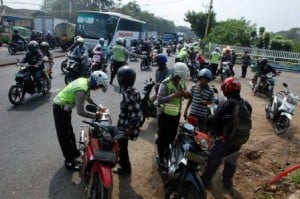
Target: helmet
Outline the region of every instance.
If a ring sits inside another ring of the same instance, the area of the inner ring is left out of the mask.
[[[99,43],[103,45],[105,41],[104,38],[100,38],[99,41]]]
[[[117,74],[117,79],[120,86],[121,87],[125,88],[133,86],[135,82],[136,77],[136,73],[135,70],[130,67],[125,65],[118,69]]]
[[[156,61],[158,65],[161,65],[166,64],[167,60],[167,56],[163,54],[158,54],[156,57]]]
[[[77,39],[81,37],[79,36],[75,36],[74,39],[74,43],[77,43]]]
[[[215,49],[213,49],[217,52],[220,52],[220,47],[215,47]]]
[[[267,65],[268,61],[268,60],[264,58],[264,59],[258,61],[258,65],[260,66],[264,66]]]
[[[40,49],[43,51],[48,51],[49,49],[49,43],[44,41],[44,43],[43,41],[40,45]]]
[[[204,77],[205,78],[206,78],[209,82],[212,77],[212,74],[210,70],[205,68],[203,69],[201,69],[198,73],[198,78]]]
[[[106,91],[106,90],[108,86],[108,81],[109,83],[108,76],[102,71],[95,71],[90,75],[90,79],[91,87],[93,88],[97,88],[101,86],[105,89],[104,91]]]
[[[83,44],[84,43],[84,39],[82,37],[78,37],[76,40],[77,43]]]
[[[32,53],[39,51],[38,50],[39,45],[37,41],[32,40],[32,41],[29,42],[28,46],[28,50]]]
[[[178,62],[174,64],[173,69],[173,77],[178,76],[183,79],[185,79],[189,73],[189,70],[186,64],[182,62]]]
[[[120,37],[116,40],[116,44],[123,45],[124,41],[124,39]]]
[[[241,85],[239,81],[236,78],[230,77],[228,78],[227,78],[223,81],[221,85],[221,89],[223,92],[224,96],[226,96],[226,97],[230,94],[234,92],[238,92],[239,93],[241,89]]]

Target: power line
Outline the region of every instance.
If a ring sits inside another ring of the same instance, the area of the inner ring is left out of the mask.
[[[41,4],[35,3],[26,3],[15,1],[5,1],[5,3],[12,4],[17,4],[28,5],[41,6]]]

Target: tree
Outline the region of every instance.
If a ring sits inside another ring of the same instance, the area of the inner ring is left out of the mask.
[[[267,49],[269,48],[270,40],[270,33],[268,32],[264,32],[263,37],[263,46],[266,50]]]
[[[275,35],[272,39],[270,43],[270,49],[274,50],[291,51],[293,48],[292,42],[291,41],[286,39],[281,35]]]
[[[247,21],[243,18],[242,18],[238,20],[236,19],[228,19],[227,21],[223,21],[219,22],[213,27],[208,36],[208,41],[215,43],[222,44],[230,45],[245,46],[250,46],[252,36],[253,37],[254,36],[255,26],[250,24],[250,21]]]
[[[185,21],[190,23],[191,24],[191,28],[192,30],[198,37],[203,38],[205,34],[205,32],[207,21],[208,13],[199,12],[191,11],[187,11],[189,12],[185,13]],[[216,15],[213,11],[210,18],[210,20],[208,30],[209,33],[212,28],[213,28],[216,23]]]

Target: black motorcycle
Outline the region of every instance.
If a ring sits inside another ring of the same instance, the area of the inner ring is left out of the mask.
[[[35,72],[33,71],[35,70],[33,65],[23,65],[18,62],[17,63],[18,68],[19,66],[19,70],[17,74],[16,72],[15,78],[16,84],[11,86],[8,93],[9,101],[14,105],[19,105],[24,99],[25,93],[34,94],[38,94],[40,93],[45,94],[50,91],[51,86],[51,82],[47,80],[47,78],[43,76],[42,70],[39,70]],[[40,83],[40,85],[36,80],[37,76]],[[35,77],[33,77],[33,74],[35,74]]]
[[[78,57],[70,58],[70,57],[68,58],[75,61],[70,63],[69,63],[66,68],[67,73],[65,75],[65,79],[64,77],[65,83],[66,85],[73,81],[74,80],[80,77],[89,77],[90,75],[89,67],[87,66],[83,66],[81,63],[82,58]]]
[[[147,70],[149,69],[150,65],[150,61],[149,52],[145,51],[142,51],[141,55],[141,59],[142,59],[140,63],[140,68],[142,71]]]
[[[8,50],[8,51],[11,55],[15,55],[17,51],[18,52],[27,51],[27,45],[28,45],[27,41],[24,41],[24,43],[22,46],[20,43],[14,42],[9,43]]]
[[[174,143],[170,144],[169,149],[167,156],[167,166],[166,171],[168,180],[165,185],[165,199],[176,198],[195,199],[193,198],[202,199],[206,199],[206,191],[200,176],[201,173],[203,173],[212,143],[212,139],[206,134],[201,132],[195,131],[195,126],[189,123],[186,123],[180,126],[180,130],[175,139]]]
[[[157,105],[156,107],[152,99],[150,99],[150,95],[153,87],[155,86],[155,82],[150,78],[149,80],[146,80],[144,85],[143,92],[143,97],[141,103],[141,107],[143,114],[142,123],[144,123],[145,119],[150,117],[155,118],[156,118],[157,112]]]

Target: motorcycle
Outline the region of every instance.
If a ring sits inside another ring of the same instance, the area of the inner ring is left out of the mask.
[[[151,66],[153,66],[157,65],[156,58],[158,54],[158,50],[157,49],[153,49],[150,55],[151,62]]]
[[[74,80],[80,77],[88,77],[90,76],[90,72],[87,66],[90,64],[81,64],[82,58],[78,57],[70,58],[70,57],[68,58],[75,61],[68,65],[69,66],[65,69],[68,71],[65,75],[65,79],[64,77],[65,83],[66,85],[73,81]]]
[[[92,57],[89,69],[92,72],[97,70],[101,70],[104,71],[104,67],[103,66],[104,62],[104,58],[102,56],[102,51],[101,51],[97,50],[99,51],[95,51],[92,53]]]
[[[261,78],[260,84],[257,86],[259,86],[256,92],[267,96],[270,100],[270,103],[272,100],[273,92],[275,84],[275,80],[272,78],[280,74],[282,72],[277,72],[277,74],[270,72],[270,73],[259,75],[261,76],[257,78]],[[252,90],[254,91],[256,83],[257,82],[252,83],[254,82],[250,81],[250,85],[252,86]]]
[[[143,97],[141,101],[141,106],[140,104],[143,114],[142,123],[144,123],[145,119],[150,117],[155,118],[156,118],[157,114],[157,108],[154,104],[153,100],[149,98],[153,87],[155,86],[155,82],[150,78],[150,79],[145,81],[143,91]]]
[[[193,82],[197,82],[199,78],[198,77],[198,73],[200,69],[200,64],[197,63],[192,61],[189,61],[187,65],[190,71],[190,76]]]
[[[196,125],[197,119],[190,117],[188,120],[188,122],[180,126],[180,129],[173,143],[170,144],[167,159],[167,166],[166,171],[168,180],[165,185],[165,199],[176,198],[189,198],[206,199],[206,191],[199,174],[203,173],[212,143],[212,139],[206,134],[195,130],[194,123]]]
[[[273,122],[273,126],[275,133],[279,135],[285,133],[289,126],[292,119],[293,112],[294,112],[297,106],[297,102],[300,98],[289,90],[288,85],[289,84],[283,83],[283,85],[286,89],[287,90],[282,90],[275,94],[272,99],[270,104],[266,105],[265,112],[266,110],[266,118],[271,120]]]
[[[142,59],[140,64],[140,68],[142,71],[150,69],[149,68],[149,63],[150,65],[149,60],[149,53],[146,51],[142,51],[141,58]]]
[[[18,61],[16,65],[19,69],[19,71],[15,74],[15,78],[16,84],[11,86],[8,93],[9,101],[14,105],[18,105],[24,100],[25,94],[25,93],[34,94],[41,94],[39,93],[45,94],[50,91],[51,87],[51,84],[43,74],[41,70],[36,71],[38,72],[33,72],[33,70],[35,70],[33,65],[29,65],[29,64],[24,65],[22,64]],[[35,75],[39,77],[40,85],[38,83],[33,76],[34,73],[36,73]]]
[[[8,47],[8,51],[11,55],[15,55],[17,51],[18,52],[27,51],[28,42],[26,41],[25,40],[23,45],[21,45],[18,43],[14,42],[10,42]]]
[[[137,47],[133,46],[131,46],[129,50],[130,51],[129,60],[130,61],[137,61],[137,56],[138,52]]]
[[[169,58],[171,55],[172,48],[171,45],[168,45],[166,51]]]
[[[79,144],[79,149],[82,161],[81,166],[80,174],[87,184],[86,191],[87,198],[95,198],[108,199],[112,198],[112,190],[113,186],[112,171],[111,169],[117,164],[120,147],[118,140],[122,139],[125,135],[125,132],[118,130],[117,126],[111,126],[112,123],[110,115],[109,110],[106,110],[99,119],[94,119],[91,121],[82,121],[86,124],[88,124],[88,130],[82,130],[80,135]],[[96,113],[97,108],[91,105],[86,106],[87,111]]]
[[[222,62],[221,65],[220,75],[221,77],[221,81],[223,81],[227,78],[232,76],[231,69],[230,71],[230,66],[231,62]]]

